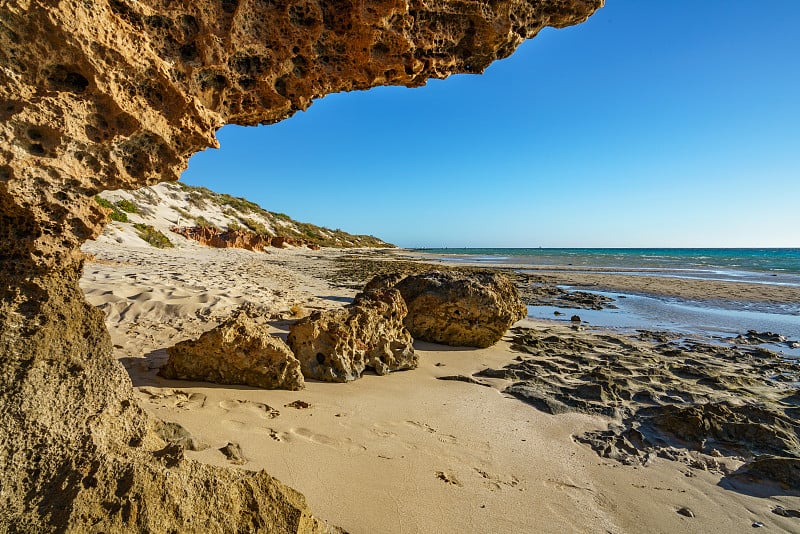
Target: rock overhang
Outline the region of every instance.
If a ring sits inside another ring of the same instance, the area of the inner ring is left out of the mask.
[[[30,243],[24,252],[31,263],[47,269],[75,261],[77,244],[98,234],[105,218],[86,198],[106,189],[132,189],[178,178],[192,153],[217,145],[214,131],[226,124],[252,125],[272,123],[285,119],[326,94],[385,85],[420,86],[430,78],[444,78],[454,73],[481,73],[493,60],[508,56],[523,40],[534,36],[545,26],[561,27],[579,23],[601,6],[604,0],[495,0],[486,2],[457,0],[227,0],[207,2],[152,0],[65,0],[55,4],[42,0],[26,0],[0,6],[0,119],[0,210],[5,213],[2,238],[24,241],[11,227],[23,227]]]
[[[0,2],[0,416],[0,456],[2,462],[0,530],[85,531],[90,528],[121,531],[185,529],[184,512],[204,518],[206,531],[241,530],[323,532],[327,527],[310,517],[303,498],[266,475],[224,470],[190,462],[152,433],[152,419],[138,408],[123,368],[112,358],[110,341],[99,312],[86,304],[78,286],[82,257],[79,244],[98,235],[107,219],[92,197],[103,190],[136,188],[178,178],[192,153],[216,145],[215,130],[226,124],[255,125],[281,121],[325,94],[388,85],[420,86],[429,78],[444,78],[455,73],[478,73],[547,26],[562,27],[582,22],[603,4],[603,0],[19,0]]]

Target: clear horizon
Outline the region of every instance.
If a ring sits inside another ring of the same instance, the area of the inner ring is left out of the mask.
[[[607,5],[584,24],[561,30],[545,29],[538,37],[523,44],[512,57],[492,64],[483,76],[460,75],[416,89],[393,87],[328,96],[315,102],[310,109],[276,125],[253,128],[229,126],[218,131],[221,148],[194,155],[181,181],[249,199],[272,211],[287,213],[295,219],[359,234],[371,234],[405,248],[800,248],[800,241],[800,69],[796,69],[800,38],[794,23],[800,15],[800,2],[785,0],[765,4],[749,0],[735,3],[674,1],[667,5],[629,0],[608,0]]]

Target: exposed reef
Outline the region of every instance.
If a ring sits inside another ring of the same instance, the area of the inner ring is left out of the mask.
[[[166,443],[152,431],[152,421],[136,404],[127,374],[111,356],[111,346],[100,312],[86,305],[78,285],[82,259],[79,244],[98,235],[107,217],[92,197],[105,189],[132,189],[177,178],[194,152],[218,145],[213,134],[226,123],[250,125],[282,121],[324,94],[386,85],[416,86],[458,72],[479,72],[546,26],[562,27],[584,21],[603,0],[529,0],[404,2],[393,0],[328,0],[320,2],[269,0],[176,1],[168,0],[93,0],[71,1],[22,0],[0,3],[0,363],[0,531],[225,531],[316,532],[328,528],[310,516],[303,497],[263,473],[223,470],[184,460],[180,446]]]
[[[499,378],[513,381],[504,391],[547,413],[581,412],[608,416],[614,419],[607,430],[586,433],[574,438],[591,446],[599,455],[631,465],[646,465],[656,456],[681,461],[692,467],[717,471],[727,476],[773,479],[791,490],[800,489],[800,477],[796,468],[800,454],[800,425],[796,424],[798,397],[795,385],[800,377],[800,364],[759,347],[733,346],[684,339],[658,332],[641,332],[636,336],[606,333],[575,332],[564,325],[539,329],[515,328],[512,349],[521,353],[516,362],[501,369],[487,369],[475,374],[479,378]],[[465,381],[480,382],[471,377],[464,377]]]

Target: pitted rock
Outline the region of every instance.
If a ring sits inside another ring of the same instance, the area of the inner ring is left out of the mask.
[[[359,293],[352,304],[341,310],[316,312],[292,325],[288,339],[288,343],[301,363],[304,377],[325,381],[348,382],[359,378],[368,367],[381,376],[393,371],[416,368],[419,359],[414,351],[412,338],[403,323],[407,310],[400,293],[393,289],[381,289]]]
[[[197,380],[221,384],[238,384],[271,389],[299,390],[305,386],[299,363],[287,345],[280,339],[270,334],[265,326],[258,323],[244,311],[240,311],[217,327],[203,334],[197,340],[187,340],[167,349],[169,356],[168,362],[158,371],[160,376],[171,379]]]

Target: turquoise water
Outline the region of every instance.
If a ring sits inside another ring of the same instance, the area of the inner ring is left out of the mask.
[[[455,261],[477,261],[491,263],[522,263],[545,266],[573,266],[624,269],[713,270],[771,273],[779,274],[783,273],[800,275],[800,248],[730,249],[714,248],[706,249],[642,248],[636,249],[590,248],[440,248],[436,249],[413,249],[418,252],[445,255]]]
[[[414,249],[427,257],[446,262],[478,263],[488,265],[510,265],[523,272],[534,269],[584,271],[596,273],[624,271],[626,275],[643,276],[663,276],[709,280],[720,280],[784,286],[800,286],[800,249],[619,249],[597,248],[565,249],[529,249],[486,248],[482,249]],[[529,316],[545,319],[554,319],[556,309],[566,315],[558,316],[563,321],[575,313],[592,326],[622,329],[664,329],[713,337],[731,336],[751,330],[778,332],[794,340],[800,340],[800,302],[780,304],[716,301],[692,302],[684,299],[593,291],[612,298],[617,309],[591,310],[569,310],[546,306],[529,306]],[[792,357],[800,357],[800,349],[790,349],[784,346],[775,346],[770,348]]]
[[[432,259],[449,262],[514,265],[524,272],[525,267],[579,270],[585,270],[599,273],[623,270],[629,275],[652,276],[666,276],[682,278],[730,281],[786,286],[800,286],[800,249],[795,248],[733,249],[666,249],[662,248],[642,249],[578,248],[567,249],[527,248],[495,248],[463,249],[412,249]]]

